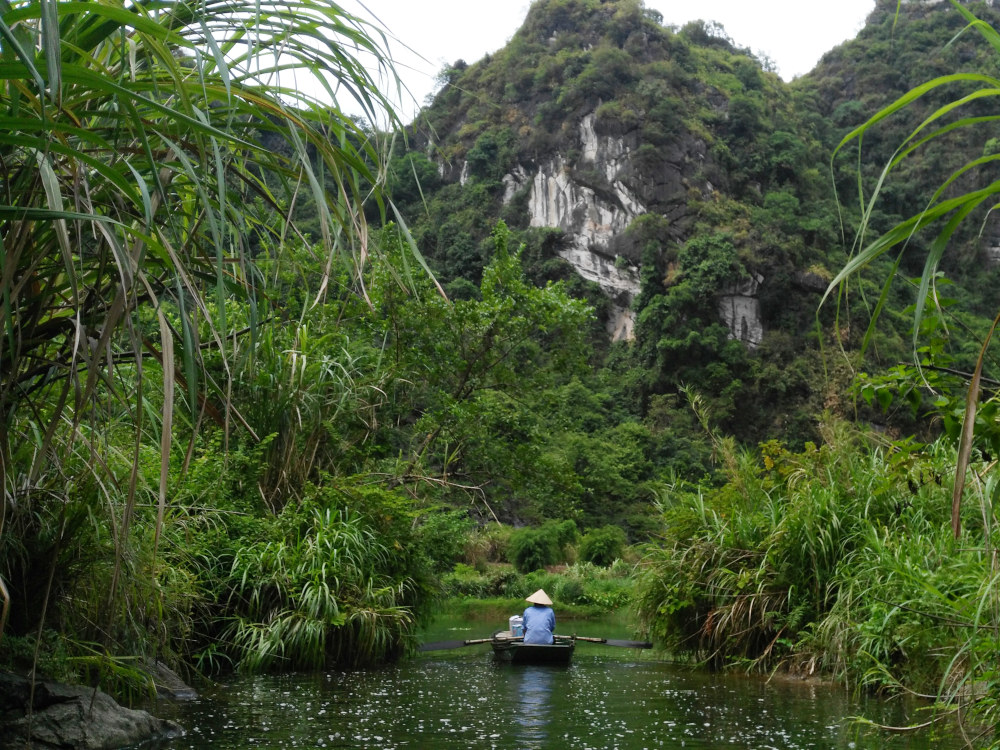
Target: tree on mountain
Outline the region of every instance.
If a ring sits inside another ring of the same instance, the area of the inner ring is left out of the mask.
[[[501,488],[522,486],[538,468],[540,418],[531,405],[548,388],[571,377],[586,367],[586,337],[592,312],[586,304],[570,297],[558,282],[539,289],[525,280],[521,264],[521,249],[510,249],[510,232],[502,222],[493,231],[494,255],[484,270],[478,299],[446,300],[433,293],[389,309],[388,346],[401,360],[401,372],[412,381],[406,399],[414,413],[402,420],[413,423],[411,443],[402,451],[409,468],[402,477],[406,483],[429,475],[467,486],[490,487],[490,496],[503,496]]]

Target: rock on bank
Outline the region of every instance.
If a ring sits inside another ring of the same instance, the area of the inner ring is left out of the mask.
[[[53,748],[80,750],[111,750],[153,739],[181,735],[182,728],[173,722],[156,718],[145,711],[129,709],[121,706],[105,693],[93,689],[47,682],[36,682],[33,699],[29,679],[11,674],[0,674],[0,750],[11,750],[30,747],[34,750],[46,750]],[[29,723],[28,705],[33,706]]]

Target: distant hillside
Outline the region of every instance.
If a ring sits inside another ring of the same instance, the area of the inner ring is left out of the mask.
[[[865,288],[848,309],[829,304],[816,316],[821,295],[851,249],[858,206],[857,153],[842,155],[831,172],[830,156],[843,135],[918,82],[959,69],[996,70],[995,58],[975,34],[952,39],[964,24],[948,3],[908,2],[896,13],[896,0],[881,1],[858,38],[829,52],[812,73],[788,85],[746,50],[734,46],[721,29],[698,22],[673,31],[639,0],[535,0],[523,24],[505,48],[473,64],[458,60],[443,73],[444,87],[413,125],[409,152],[396,158],[394,194],[408,216],[413,235],[452,296],[472,295],[490,251],[489,230],[502,217],[527,244],[525,262],[536,284],[559,279],[598,308],[604,348],[622,386],[621,398],[641,417],[685,406],[681,388],[692,387],[703,397],[716,425],[744,440],[808,440],[818,413],[825,408],[848,413],[851,369],[838,351],[853,351],[866,327]],[[997,129],[990,123],[908,168],[889,187],[875,230],[915,211],[963,154],[981,153]],[[986,311],[985,293],[993,286],[990,243],[969,232],[961,261],[947,270],[963,282],[970,309]],[[917,122],[912,112],[887,124],[880,137],[865,139],[861,162],[866,186]],[[869,367],[909,357],[905,315],[897,315],[869,353]],[[911,292],[902,287],[892,304],[902,311]],[[985,19],[996,12],[985,3],[969,3]]]
[[[903,2],[898,17],[894,0],[880,1],[857,38],[826,54],[811,74],[791,84],[808,104],[805,114],[822,123],[821,139],[831,152],[843,134],[910,89],[938,77],[964,71],[996,76],[1000,69],[1000,60],[975,32],[965,29],[965,22],[948,2]],[[935,147],[906,164],[905,170],[894,176],[881,206],[886,222],[917,211],[932,190],[957,166],[984,153],[988,143],[1000,134],[1000,128],[988,121],[977,127],[961,129],[945,139],[935,140]],[[867,176],[875,177],[905,137],[920,125],[921,119],[952,98],[957,97],[960,89],[950,87],[921,98],[914,107],[888,121],[878,129],[877,138],[865,138],[862,162]],[[968,276],[970,263],[973,269],[990,263],[991,237],[981,239],[970,234],[965,237],[968,244],[957,266],[947,269],[958,277]],[[982,19],[995,25],[1000,21],[1000,12],[992,1],[964,3]],[[995,116],[995,107],[988,99],[969,102],[961,111],[961,117]],[[849,189],[856,196],[856,184]]]

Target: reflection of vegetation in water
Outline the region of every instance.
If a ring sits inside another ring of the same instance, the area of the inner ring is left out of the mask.
[[[655,747],[719,747],[722,742],[741,748],[890,748],[953,750],[963,745],[956,735],[891,737],[852,726],[844,717],[861,715],[884,724],[898,725],[903,720],[902,700],[887,702],[855,698],[847,691],[826,685],[711,674],[665,663],[634,652],[580,643],[569,668],[536,670],[493,663],[488,645],[431,653],[386,668],[227,679],[196,702],[162,706],[165,712],[188,728],[188,736],[167,745],[176,748],[211,746],[219,750],[260,745],[271,747],[342,745],[385,748],[426,747],[463,749],[473,747],[522,747],[526,722],[542,720],[531,732],[544,732],[549,740],[541,747],[570,746],[632,750]],[[530,696],[538,701],[527,707],[523,690],[529,677],[545,677],[546,688]],[[596,621],[594,634],[618,636],[616,623]],[[456,638],[458,622],[452,621],[432,637]]]
[[[554,709],[553,700],[556,672],[552,668],[527,666],[522,669],[515,687],[518,700],[515,705],[517,729],[516,734],[517,746],[527,748],[543,748],[550,739],[550,725]]]

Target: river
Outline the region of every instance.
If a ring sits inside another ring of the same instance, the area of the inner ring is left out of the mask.
[[[152,711],[186,726],[186,736],[156,746],[162,748],[366,748],[559,748],[596,749],[684,748],[823,749],[898,748],[947,750],[964,746],[954,732],[911,735],[873,733],[851,717],[861,716],[889,726],[927,718],[911,704],[856,699],[843,690],[825,685],[738,675],[715,675],[670,663],[655,652],[579,643],[570,667],[512,666],[493,662],[488,644],[425,653],[396,665],[364,670],[232,678],[202,689],[200,700],[184,703],[159,702]],[[444,623],[427,640],[464,639],[490,635],[490,626]],[[559,628],[559,632],[631,638],[613,623],[586,622]]]

